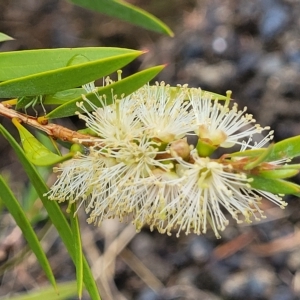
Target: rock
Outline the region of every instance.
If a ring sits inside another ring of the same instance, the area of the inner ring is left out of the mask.
[[[277,281],[274,272],[265,268],[258,268],[251,270],[244,270],[233,274],[228,277],[223,284],[221,289],[223,297],[228,297],[231,299],[238,300],[242,299],[246,297],[247,300],[254,299],[269,299],[270,295],[274,289]]]
[[[211,243],[210,243],[208,239],[202,236],[197,236],[191,240],[188,251],[188,253],[195,262],[201,264],[205,262],[210,258],[213,247]]]
[[[261,37],[266,40],[268,41],[272,39],[283,30],[288,23],[289,19],[289,12],[286,6],[282,5],[278,1],[274,0],[266,0],[268,1],[263,1],[265,5],[265,10],[262,16],[261,21],[259,25],[259,29]]]

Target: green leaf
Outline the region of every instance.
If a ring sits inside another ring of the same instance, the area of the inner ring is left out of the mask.
[[[52,288],[48,287],[44,287],[40,288],[37,290],[32,290],[28,292],[24,293],[16,294],[15,296],[8,298],[11,300],[42,300],[40,299],[47,300],[61,300],[72,299],[69,297],[75,296],[76,294],[76,283],[77,282],[73,281],[71,282],[61,283],[57,285],[59,294],[54,292]]]
[[[209,100],[229,100],[231,99],[227,96],[219,94],[204,90],[201,89],[201,96],[206,98]],[[177,96],[180,89],[180,87],[176,86],[178,87],[171,87],[170,89],[171,93],[170,100],[171,102],[175,101]],[[190,88],[187,90],[191,91],[195,88]],[[188,100],[188,96],[187,99],[185,100]]]
[[[91,61],[123,55],[136,53],[136,50],[122,48],[104,47],[85,47],[83,48],[70,48],[48,49],[13,51],[0,53],[0,81],[4,81],[26,76],[58,69],[66,67],[70,60],[77,55],[82,55]]]
[[[228,99],[228,96],[223,95],[219,94],[204,90],[202,90],[201,93],[203,97],[211,97],[212,100],[224,100]]]
[[[279,142],[274,145],[272,153],[268,157],[267,161],[273,161],[282,159],[287,158],[292,158],[296,157],[300,155],[300,136],[294,136],[296,137],[289,138]]]
[[[300,156],[300,136],[297,136],[286,139],[274,144],[272,151],[267,156],[265,161],[268,162],[280,160],[286,158],[287,158],[291,159],[295,157]],[[231,157],[240,157],[238,156],[246,157],[244,156],[250,157],[254,157],[262,155],[262,154],[266,149],[267,148],[263,148],[259,149],[247,150],[243,151],[234,153],[229,155]]]
[[[73,3],[88,9],[102,13],[128,22],[146,29],[160,33],[166,34],[170,36],[174,35],[170,28],[165,24],[157,18],[149,13],[139,8],[124,1],[118,0],[69,0]]]
[[[0,83],[0,97],[4,98],[28,96],[49,94],[83,85],[113,72],[126,65],[144,52],[136,51],[133,53],[120,55],[112,57],[97,60],[85,63],[69,66],[62,68],[10,80]]]
[[[49,280],[56,290],[56,284],[54,276],[50,265],[46,256],[32,227],[17,199],[14,196],[12,192],[5,182],[2,176],[0,174],[0,184],[1,198],[7,208],[21,230],[25,239],[36,256],[39,263],[43,269]]]
[[[292,169],[283,169],[265,170],[260,170],[259,172],[259,176],[266,178],[275,179],[280,179],[289,178],[295,176],[299,173],[299,171],[298,169],[294,169],[290,168]]]
[[[72,205],[71,203],[71,213],[70,217],[71,221],[71,229],[73,234],[74,240],[74,244],[75,258],[76,256],[75,263],[76,269],[77,289],[79,298],[80,300],[82,296],[83,282],[83,258],[82,247],[80,231],[78,216],[76,213],[76,207],[74,202]]]
[[[0,42],[9,41],[9,40],[13,40],[15,39],[5,34],[0,32]]]
[[[45,194],[49,191],[45,183],[38,173],[33,165],[29,162],[20,146],[18,144],[5,128],[0,124],[0,131],[3,135],[9,142],[14,150],[17,156],[29,178],[31,182],[34,186],[52,222],[56,228],[70,255],[73,261],[76,259],[75,254],[73,247],[74,242],[71,229],[64,215],[61,211],[59,205],[54,201],[50,201]],[[92,275],[91,271],[85,258],[83,258],[83,269],[84,273],[83,278],[85,286],[89,293],[92,300],[99,300],[101,299],[97,289],[97,287]]]
[[[101,87],[97,89],[98,94],[101,96],[105,95],[107,104],[111,104],[113,100],[113,96],[117,95],[120,97],[121,95],[126,96],[132,93],[136,90],[141,87],[148,82],[160,72],[165,66],[157,66],[139,72],[134,74],[114,83],[107,86]],[[73,115],[80,110],[75,103],[82,101],[82,97],[78,97],[58,107],[45,116],[50,119],[59,118]],[[94,93],[90,93],[85,96],[92,102],[92,103],[99,107],[101,103]],[[113,95],[111,94],[113,89]]]
[[[266,148],[261,148],[259,149],[251,149],[243,151],[236,152],[234,153],[228,154],[228,157],[258,157],[263,154],[266,150]]]
[[[66,154],[68,155],[62,156],[58,155],[52,152],[46,147],[38,140],[24,127],[16,120],[14,119],[12,120],[17,129],[18,129],[25,154],[29,161],[35,165],[40,166],[48,166],[53,165],[71,158],[73,155],[72,153]]]
[[[81,95],[86,94],[86,90],[83,88],[73,88],[75,89],[64,90],[66,91],[61,91],[51,95],[46,95],[43,101],[43,105],[60,105],[72,100],[77,101],[81,101],[82,99]],[[202,95],[204,96],[208,95],[213,98],[211,99],[225,100],[226,96],[202,90]],[[177,94],[176,90],[178,89],[175,87],[170,87],[175,96]],[[148,69],[146,70],[151,70],[152,68]],[[25,105],[21,105],[23,106],[18,108],[21,108]],[[158,67],[153,67],[156,68]]]
[[[255,189],[273,193],[274,194],[296,194],[300,192],[300,186],[291,182],[286,181],[279,179],[261,178],[263,177],[257,176],[252,176],[251,174],[250,178],[254,178],[252,179],[254,180],[248,183]]]
[[[249,163],[245,165],[243,169],[246,170],[250,170],[256,167],[260,164],[265,161],[267,161],[268,156],[269,157],[273,150],[274,146],[274,144],[272,144],[267,148],[265,148],[261,155],[260,155],[253,160]]]
[[[76,99],[83,99],[80,97],[84,94],[86,94],[86,90],[83,88],[73,88],[75,89],[70,89],[58,92],[54,94],[46,96],[44,101],[43,102],[44,105],[59,105],[67,103],[69,101]]]

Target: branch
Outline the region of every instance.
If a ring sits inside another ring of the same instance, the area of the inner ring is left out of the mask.
[[[86,140],[79,143],[86,146],[90,146],[99,143],[99,139],[86,134],[78,133],[60,125],[55,124],[51,123],[48,123],[48,119],[44,117],[40,118],[33,117],[25,114],[20,113],[9,107],[0,103],[0,115],[11,119],[16,118],[21,122],[29,125],[35,128],[44,132],[49,136],[53,137],[54,139],[58,139],[69,142],[73,143],[77,143],[81,140]]]

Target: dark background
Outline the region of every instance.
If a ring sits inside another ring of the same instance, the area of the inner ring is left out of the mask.
[[[262,126],[271,126],[275,131],[275,141],[300,134],[300,2],[296,0],[223,0],[182,1],[176,0],[130,1],[154,14],[168,24],[175,32],[175,38],[162,36],[114,19],[76,7],[66,1],[2,0],[0,4],[0,31],[12,36],[16,40],[0,44],[0,51],[62,47],[111,46],[150,50],[145,55],[125,69],[124,75],[159,64],[168,63],[167,68],[156,78],[172,85],[188,83],[191,87],[199,87],[218,93],[231,90],[240,107],[246,106]],[[111,299],[165,300],[178,299],[237,300],[241,299],[276,300],[300,299],[300,227],[299,200],[292,197],[285,197],[289,205],[284,211],[264,200],[262,204],[268,218],[259,223],[238,226],[232,221],[218,241],[210,231],[206,236],[183,235],[179,238],[161,235],[146,228],[136,235],[132,227],[110,220],[99,228],[86,225],[82,214],[82,229],[84,250],[94,271],[104,300]],[[0,297],[13,292],[28,290],[48,284],[33,255],[0,278]],[[75,280],[74,268],[53,228],[45,240],[45,248],[58,281]],[[3,211],[0,217],[0,265],[13,257],[25,245],[9,214]],[[8,145],[1,138],[0,147],[0,171],[5,175],[20,200],[27,183],[23,173]],[[66,127],[75,128],[75,120],[63,120]],[[5,126],[9,126],[9,120],[0,119]]]

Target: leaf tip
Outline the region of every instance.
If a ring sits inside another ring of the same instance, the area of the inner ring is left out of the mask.
[[[173,31],[169,30],[168,33],[169,36],[173,38],[175,35]]]
[[[141,50],[142,54],[145,54],[149,52],[149,49],[143,49]]]

